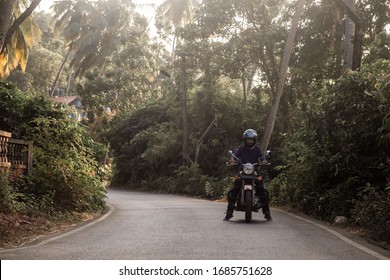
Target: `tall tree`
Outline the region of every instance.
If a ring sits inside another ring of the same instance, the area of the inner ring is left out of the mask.
[[[14,6],[14,1],[12,0],[1,0],[0,3],[0,50],[2,51],[4,44],[5,38],[8,30],[12,23],[12,18]]]
[[[344,59],[343,72],[347,72],[347,71],[352,69],[353,63],[353,39],[355,31],[355,25],[352,19],[348,16],[346,19],[345,24],[345,29],[344,50]],[[355,0],[344,0],[344,2],[351,6],[351,9],[355,10],[354,8],[355,4]]]
[[[26,0],[13,1],[7,0],[0,0],[0,77],[4,78],[9,75],[10,71],[15,70],[19,65],[24,72],[26,67],[28,55],[28,49],[32,47],[33,41],[36,37],[40,35],[40,32],[35,22],[31,17],[32,13],[39,4],[41,0],[32,0],[31,2]]]
[[[64,38],[67,50],[67,52],[62,62],[55,78],[52,86],[50,95],[53,96],[57,86],[60,77],[67,61],[70,55],[73,50],[74,43],[81,35],[81,28],[87,24],[86,15],[85,11],[93,9],[87,5],[89,5],[88,1],[80,1],[77,3],[71,0],[67,0],[63,1],[57,1],[53,6],[54,11],[55,13],[54,18],[56,19],[55,26],[55,31],[58,32],[62,31],[62,35]]]
[[[261,143],[261,149],[266,150],[268,146],[273,130],[278,110],[281,97],[282,96],[287,73],[289,63],[294,44],[294,42],[301,14],[304,8],[305,0],[298,0],[295,14],[293,18],[291,28],[289,32],[285,46],[280,68],[279,77],[276,95],[275,95],[271,109],[267,119],[265,130]]]
[[[346,39],[345,52],[345,59],[344,63],[345,67],[344,70],[348,70],[350,66],[353,71],[359,68],[361,64],[362,50],[363,31],[362,30],[362,21],[360,17],[357,13],[355,7],[355,0],[341,0],[341,2],[345,7],[347,11],[348,15],[346,26],[345,41]],[[354,36],[352,37],[352,32]]]
[[[281,48],[281,43],[284,38],[280,34],[285,33],[285,17],[284,12],[287,6],[285,1],[277,0],[273,1],[251,0],[244,0],[240,1],[230,0],[223,1],[219,0],[209,0],[203,2],[195,21],[198,25],[200,35],[212,42],[220,44],[215,46],[216,54],[221,73],[239,82],[242,87],[244,105],[249,98],[249,92],[256,84],[253,79],[261,79],[262,84],[268,84],[272,94],[276,92],[278,73],[278,61],[280,56]]]
[[[78,89],[78,93],[83,99],[83,104],[90,117],[90,121],[93,121],[94,117],[98,118],[103,115],[102,105],[110,108],[120,114],[137,108],[149,100],[156,99],[156,90],[153,78],[156,72],[156,57],[154,51],[156,47],[150,44],[149,38],[147,32],[148,24],[144,18],[140,16],[136,16],[130,28],[123,29],[120,33],[122,45],[120,51],[113,53],[107,63],[104,73],[99,74],[99,69],[95,67],[84,74],[83,80]]]
[[[170,22],[171,22],[174,28],[174,36],[172,46],[171,58],[173,63],[175,59],[175,50],[177,42],[177,32],[178,28],[184,27],[186,23],[192,22],[194,15],[194,10],[199,4],[199,0],[165,0],[159,7],[161,10],[164,17]],[[189,159],[188,145],[189,141],[188,114],[187,105],[187,78],[185,75],[186,69],[186,65],[185,58],[186,54],[181,54],[181,58],[180,62],[181,68],[180,91],[182,106],[183,148],[183,159],[184,163],[187,163]]]
[[[176,32],[178,28],[183,27],[188,23],[192,22],[194,17],[194,11],[199,5],[199,0],[165,0],[159,7],[161,10],[164,17],[170,22],[171,22],[174,28],[174,36],[172,44],[172,50],[171,54],[172,58],[172,62],[175,58],[175,50],[177,42],[177,36]]]
[[[65,0],[56,2],[54,7],[56,22],[56,28],[62,31],[68,52],[60,69],[57,76],[59,77],[67,59],[72,56],[70,67],[75,69],[75,77],[80,77],[88,69],[94,66],[100,67],[103,72],[106,59],[113,52],[119,48],[119,33],[122,27],[131,22],[131,17],[134,11],[134,4],[129,6],[126,0],[114,0],[94,2],[86,0],[80,1]],[[58,78],[55,79],[52,90],[56,88]]]
[[[181,76],[180,81],[180,93],[182,105],[182,123],[183,145],[183,151],[182,149],[183,157],[183,162],[184,164],[188,163],[189,159],[188,142],[189,144],[189,136],[188,113],[188,108],[187,85],[186,62],[186,54],[182,53],[181,55],[180,64],[182,78]]]

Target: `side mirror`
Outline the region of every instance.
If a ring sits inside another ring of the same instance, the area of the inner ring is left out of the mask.
[[[231,150],[229,150],[229,154],[236,160],[240,162],[240,159],[233,154],[235,153]]]

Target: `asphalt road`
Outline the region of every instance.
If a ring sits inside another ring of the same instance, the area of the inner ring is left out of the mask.
[[[52,260],[58,259],[119,260],[135,259],[150,260],[156,259],[169,260],[181,259],[186,260],[248,259],[289,260],[353,260],[390,259],[390,252],[369,244],[359,237],[353,236],[329,226],[275,209],[271,209],[274,222],[266,222],[262,214],[255,213],[252,223],[246,225],[243,212],[236,212],[230,222],[222,221],[226,207],[226,203],[217,202],[171,195],[149,194],[119,190],[109,190],[108,195],[108,202],[111,207],[110,212],[101,218],[59,235],[45,237],[18,249],[0,251],[0,259],[29,259]]]

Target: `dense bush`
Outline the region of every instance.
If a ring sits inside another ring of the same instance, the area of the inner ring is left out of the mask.
[[[10,184],[9,175],[8,171],[4,173],[0,173],[0,211],[9,212],[12,208],[12,188]]]
[[[4,195],[1,202],[2,209],[0,210],[33,213],[43,212],[50,214],[60,211],[95,211],[104,207],[105,189],[102,182],[101,166],[105,152],[104,146],[93,141],[88,135],[86,129],[74,119],[69,118],[70,111],[61,105],[55,104],[45,96],[29,93],[22,93],[11,84],[7,82],[0,82],[0,129],[11,132],[14,138],[18,138],[33,141],[34,146],[33,169],[32,175],[17,182],[10,182],[3,174],[1,180],[1,191]]]
[[[34,128],[30,134],[35,143],[34,148],[34,172],[30,179],[32,183],[30,187],[31,191],[36,194],[43,194],[53,193],[53,205],[59,209],[78,211],[95,211],[102,208],[105,196],[105,192],[99,167],[99,162],[102,163],[104,151],[100,145],[96,143],[85,134],[85,130],[75,121],[69,118],[62,119],[40,118],[36,118],[33,123]]]
[[[386,222],[379,219],[389,220],[390,209],[388,205],[388,199],[390,175],[390,143],[389,139],[390,93],[390,61],[382,60],[364,67],[356,72],[351,72],[334,83],[326,84],[323,89],[312,96],[310,102],[311,106],[302,107],[302,112],[303,125],[291,135],[286,136],[283,142],[282,163],[278,168],[280,173],[272,183],[272,191],[275,203],[297,207],[310,214],[314,214],[324,219],[331,220],[337,215],[344,215],[350,218],[355,223],[373,230],[374,234],[383,236],[383,227]],[[365,192],[366,186],[370,186],[370,191]]]
[[[390,198],[389,193],[385,193],[370,185],[367,185],[358,195],[353,202],[354,206],[351,210],[351,216],[355,223],[370,229],[375,233],[374,237],[379,241],[383,240],[388,242],[390,245],[390,236],[388,227],[390,223]]]
[[[241,144],[243,131],[249,127],[261,131],[263,127],[259,127],[260,119],[264,119],[266,114],[259,103],[251,102],[245,109],[242,105],[241,98],[231,93],[220,84],[220,91],[214,93],[212,106],[201,106],[205,103],[202,96],[199,92],[189,93],[188,116],[190,131],[189,153],[190,161],[183,164],[182,153],[181,110],[176,100],[165,98],[149,103],[125,116],[118,116],[111,130],[106,136],[111,145],[115,168],[113,185],[117,185],[163,192],[168,192],[220,199],[234,183],[226,177],[235,175],[227,170],[225,163],[229,158],[228,149],[235,149]],[[197,165],[194,161],[195,149],[197,142],[212,121],[205,116],[210,115],[210,107],[221,114],[216,124],[202,141]]]

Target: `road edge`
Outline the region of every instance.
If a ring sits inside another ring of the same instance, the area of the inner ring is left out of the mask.
[[[380,260],[390,260],[390,258],[364,246],[354,241],[340,233],[326,226],[319,223],[302,217],[278,208],[274,208],[272,209],[289,215],[306,222],[312,224],[325,230],[343,241],[352,246]]]
[[[39,247],[46,244],[64,237],[68,236],[85,229],[102,221],[109,217],[113,212],[114,212],[115,208],[114,206],[110,204],[106,204],[107,208],[108,206],[108,211],[105,213],[100,217],[96,219],[94,219],[84,225],[76,227],[76,228],[71,230],[64,233],[61,233],[53,237],[46,239],[43,240],[35,244],[22,246],[21,247],[6,249],[0,249],[0,253],[17,251],[32,248]]]

